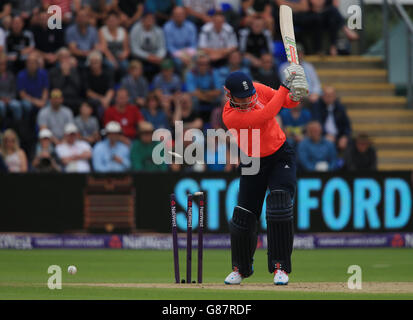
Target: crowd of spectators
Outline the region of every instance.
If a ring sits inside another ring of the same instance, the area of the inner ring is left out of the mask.
[[[297,27],[297,38],[303,40],[304,46],[299,48],[300,60],[306,72],[310,88],[310,95],[300,108],[282,111],[279,118],[283,123],[288,139],[296,147],[302,170],[321,170],[327,166],[318,163],[326,161],[328,170],[347,167],[353,169],[364,165],[374,167],[375,162],[365,154],[373,155],[368,137],[362,136],[352,144],[351,127],[344,108],[336,97],[333,87],[322,90],[314,67],[305,61],[304,52],[338,54],[337,37],[340,30],[352,41],[358,36],[346,27],[338,10],[338,1],[322,0],[24,0],[0,1],[0,171],[19,172],[64,172],[181,171],[232,171],[236,165],[211,165],[198,162],[191,166],[167,165],[154,165],[151,155],[156,143],[151,140],[154,130],[163,128],[175,131],[175,121],[183,120],[184,130],[195,128],[203,130],[223,128],[221,113],[225,98],[223,84],[228,74],[239,69],[258,81],[276,89],[282,80],[286,54],[277,51],[275,47],[281,43],[278,27],[278,6],[285,3],[292,7]],[[55,12],[47,12],[51,5],[60,6],[62,15],[62,28],[50,28],[50,20]],[[220,158],[225,151],[226,142],[218,137],[215,149],[207,149],[206,156]],[[314,35],[328,30],[329,47],[324,48]],[[361,153],[360,160],[348,162]],[[343,161],[337,161],[337,153]]]

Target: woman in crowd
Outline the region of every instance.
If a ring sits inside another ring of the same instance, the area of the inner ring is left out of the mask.
[[[28,172],[28,161],[25,152],[20,148],[19,141],[18,137],[14,130],[8,128],[4,133],[1,151],[4,161],[7,166],[9,172],[16,173]]]

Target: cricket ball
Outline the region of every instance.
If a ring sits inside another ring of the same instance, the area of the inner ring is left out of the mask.
[[[73,275],[76,274],[77,270],[78,269],[74,266],[72,265],[68,267],[68,273]]]

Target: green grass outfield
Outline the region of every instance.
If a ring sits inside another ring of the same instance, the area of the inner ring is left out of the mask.
[[[413,299],[413,291],[395,292],[371,292],[364,290],[350,290],[346,287],[339,292],[322,292],[325,290],[299,289],[312,282],[324,282],[347,283],[349,276],[346,269],[351,265],[359,265],[362,269],[363,286],[367,286],[368,282],[409,282],[413,289],[413,251],[409,249],[351,249],[329,250],[295,250],[293,254],[293,272],[290,277],[289,290],[298,287],[293,291],[287,291],[283,287],[271,286],[272,276],[267,270],[266,250],[257,250],[254,264],[255,272],[252,277],[244,281],[242,287],[218,288],[230,270],[230,250],[204,250],[204,287],[186,285],[176,288],[174,284],[172,251],[138,250],[33,250],[29,251],[13,250],[0,250],[0,299],[212,299],[216,300],[225,299]],[[47,284],[49,275],[47,271],[50,265],[58,265],[62,267],[62,290],[49,290]],[[185,257],[186,253],[183,249],[180,253],[181,277],[185,275]],[[196,279],[197,259],[197,252],[193,251],[193,279]],[[78,269],[77,275],[69,275],[66,268],[70,265],[76,265]],[[166,284],[164,288],[133,287],[134,283],[143,286]],[[108,283],[115,284],[111,287],[104,285]],[[265,288],[258,286],[259,283],[265,284]]]

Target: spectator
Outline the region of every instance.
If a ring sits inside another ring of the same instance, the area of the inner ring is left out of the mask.
[[[25,152],[20,148],[19,141],[18,137],[15,131],[11,129],[7,129],[3,135],[2,148],[1,152],[4,162],[7,167],[9,172],[14,173],[23,173],[28,171],[28,161]]]
[[[37,122],[40,129],[44,128],[48,128],[52,133],[54,137],[53,142],[57,144],[61,143],[64,137],[64,129],[66,125],[73,122],[73,114],[71,110],[67,107],[63,105],[63,97],[62,93],[60,89],[52,89],[50,96],[50,102],[48,106],[44,108],[38,113]]]
[[[335,88],[331,86],[326,86],[323,90],[323,95],[314,106],[312,111],[313,117],[321,123],[323,130],[323,134],[325,134],[327,139],[336,144],[338,149],[340,152],[344,151],[347,147],[348,142],[351,135],[351,124],[344,105],[343,106],[337,98]]]
[[[170,128],[167,115],[162,109],[160,101],[158,97],[155,93],[150,93],[147,97],[145,105],[145,108],[142,109],[142,113],[145,121],[150,123],[155,129],[164,128],[168,129]]]
[[[0,55],[0,118],[4,119],[6,118],[7,110],[10,109],[13,116],[13,120],[17,121],[21,120],[23,113],[22,106],[20,101],[16,100],[16,92],[17,94],[16,86],[16,82],[15,77],[13,73],[7,70],[7,57],[4,53]]]
[[[83,8],[78,11],[75,24],[72,25],[66,29],[66,43],[71,53],[80,63],[80,67],[83,67],[87,57],[89,56],[92,51],[98,48],[98,33],[95,27],[91,26],[89,21],[88,10]]]
[[[10,17],[12,12],[12,5],[10,1],[1,1],[0,4],[0,21],[5,18],[8,17]]]
[[[24,21],[28,21],[31,17],[39,12],[40,6],[41,6],[40,1],[36,0],[24,0],[26,1],[18,0],[11,0],[12,8],[12,15],[15,16],[20,16]]]
[[[196,24],[198,28],[207,23],[211,21],[210,15],[215,9],[216,4],[215,0],[183,0],[183,5],[190,20]]]
[[[151,81],[154,74],[158,73],[160,69],[159,67],[166,54],[166,48],[164,35],[162,29],[155,24],[155,19],[154,14],[150,12],[146,12],[142,20],[135,24],[130,33],[130,44],[133,57],[139,59],[144,65],[144,72],[149,81]]]
[[[263,54],[273,54],[272,39],[270,30],[266,29],[264,19],[257,15],[252,21],[250,27],[239,30],[239,47],[245,58],[251,63],[254,68],[258,68],[262,65],[260,60]]]
[[[174,61],[178,68],[178,70],[189,67],[193,57],[196,53],[197,47],[197,30],[195,25],[190,21],[186,19],[186,13],[184,8],[178,6],[173,9],[171,19],[165,24],[163,28],[165,36],[167,51],[174,59]]]
[[[89,162],[92,154],[90,145],[86,142],[78,139],[78,130],[75,124],[70,123],[65,126],[64,131],[64,142],[56,146],[56,152],[63,166],[64,171],[67,172],[85,173],[90,172],[90,166]]]
[[[345,152],[344,157],[344,168],[351,171],[360,170],[377,170],[377,157],[375,148],[372,145],[370,139],[368,135],[364,133],[358,134],[353,143],[350,143]]]
[[[173,95],[181,93],[182,83],[180,77],[174,73],[174,68],[172,60],[166,58],[161,65],[161,72],[155,76],[153,83],[153,88],[156,92],[163,104],[168,108],[170,108],[173,96]]]
[[[312,105],[317,102],[322,92],[321,88],[321,84],[319,78],[315,69],[313,65],[305,60],[304,47],[298,43],[297,48],[298,58],[301,66],[304,68],[305,73],[309,88],[309,95],[307,98]],[[286,67],[290,64],[288,62],[284,62],[279,68],[279,73],[280,79],[285,80],[284,72],[283,72]]]
[[[307,124],[306,136],[298,145],[297,151],[299,164],[304,171],[331,171],[335,169],[336,165],[336,150],[333,143],[322,136],[322,129],[320,123],[316,121],[312,121]]]
[[[152,141],[152,136],[154,129],[151,123],[143,121],[139,125],[139,138],[134,141],[131,148],[131,169],[135,171],[155,172],[156,171],[167,171],[168,167],[165,163],[158,165],[153,162],[152,151],[160,143],[156,141]]]
[[[242,2],[242,14],[243,18],[241,22],[242,26],[249,26],[253,23],[254,19],[262,19],[264,23],[266,29],[270,30],[272,34],[274,27],[274,20],[273,16],[271,2],[273,1],[267,0],[246,0]]]
[[[48,99],[48,95],[49,81],[47,71],[43,69],[39,68],[39,59],[37,53],[31,53],[27,59],[27,68],[19,72],[17,78],[17,89],[21,99],[23,107],[26,112],[30,111],[33,107],[36,110],[43,108],[46,104]]]
[[[35,172],[59,172],[60,168],[58,162],[58,157],[55,151],[52,140],[53,136],[52,132],[49,129],[45,128],[40,130],[39,135],[39,140],[36,149],[35,157],[32,163],[32,166]]]
[[[24,68],[28,55],[34,51],[35,47],[34,37],[32,32],[28,30],[24,30],[24,22],[22,18],[16,15],[12,20],[11,26],[11,30],[7,34],[5,47],[8,55],[8,59],[13,67],[14,72],[17,72]]]
[[[48,8],[53,5],[56,5],[60,7],[62,15],[62,19],[63,25],[65,25],[69,24],[72,20],[73,16],[72,9],[72,2],[76,2],[77,1],[69,0],[42,0],[42,6],[44,11],[48,11]]]
[[[129,46],[129,39],[128,34],[126,29],[120,26],[120,21],[115,11],[110,11],[106,20],[106,24],[100,28],[99,33],[99,37],[100,47],[110,65],[115,69],[119,71],[119,73],[123,75],[126,72],[128,64],[128,57],[130,53]]]
[[[80,0],[81,2],[81,7],[87,10],[90,23],[92,26],[100,25],[102,21],[103,21],[107,18],[108,14],[111,10],[115,9],[114,1],[110,0]],[[121,0],[122,3],[123,0]]]
[[[229,74],[236,71],[241,71],[251,77],[250,70],[244,63],[242,53],[241,55],[240,51],[236,50],[236,51],[231,52],[228,58],[228,64],[217,69],[216,71],[219,78],[219,82],[218,87],[223,91],[221,92],[225,93],[224,88],[225,81]]]
[[[88,67],[86,77],[86,95],[88,99],[88,103],[93,107],[96,114],[100,119],[104,112],[110,105],[114,96],[114,84],[113,73],[109,70],[103,68],[102,54],[98,51],[94,51],[89,55],[87,63]]]
[[[96,117],[92,116],[93,108],[86,102],[82,102],[80,109],[80,114],[75,118],[74,122],[79,130],[80,135],[81,139],[86,141],[93,146],[100,138],[99,131],[99,125],[98,121]]]
[[[114,9],[118,12],[122,26],[128,29],[138,21],[142,16],[144,12],[144,0],[122,0],[120,1],[114,1],[115,5]]]
[[[194,69],[186,74],[186,89],[191,95],[194,101],[195,108],[199,113],[204,122],[208,122],[210,117],[210,113],[219,101],[219,97],[221,93],[219,78],[217,72],[211,68],[208,55],[201,53],[197,55],[196,64]]]
[[[182,121],[183,123],[184,130],[195,128],[194,129],[203,129],[203,121],[196,111],[193,108],[193,101],[191,97],[188,93],[183,93],[183,94],[175,97],[174,102],[175,107],[175,111],[173,115],[173,125],[177,121]]]
[[[302,103],[294,108],[286,109],[288,108],[283,108],[279,114],[281,116],[283,128],[289,143],[295,148],[302,141],[304,137],[306,125],[312,120],[312,116],[309,110],[304,108]]]
[[[59,88],[62,92],[65,103],[72,111],[74,114],[78,114],[80,105],[83,99],[82,84],[80,75],[76,67],[77,66],[73,64],[72,57],[69,50],[63,47],[57,53],[58,64],[49,72],[51,89]]]
[[[106,124],[105,130],[107,138],[97,143],[94,148],[93,153],[93,167],[96,172],[124,172],[130,170],[130,153],[129,146],[123,143],[121,126],[118,122],[112,121]]]
[[[142,74],[143,69],[140,61],[135,60],[130,63],[128,70],[129,74],[122,79],[121,83],[121,87],[126,89],[129,94],[130,103],[135,104],[139,106],[144,106],[145,99],[148,93],[148,84],[146,78]]]
[[[49,15],[46,10],[39,14],[39,24],[34,25],[31,29],[33,33],[34,37],[35,47],[37,51],[40,55],[45,61],[47,66],[49,67],[55,64],[57,60],[57,56],[56,52],[62,47],[64,46],[64,34],[63,29],[55,28],[57,29],[49,29],[48,24]]]
[[[278,89],[280,82],[274,62],[274,56],[268,53],[262,55],[260,61],[261,65],[253,74],[256,81],[268,86],[274,89]]]
[[[163,26],[173,13],[173,9],[179,6],[180,8],[182,5],[182,0],[146,0],[145,3],[145,9],[151,12],[155,12],[155,17],[158,25]]]
[[[124,135],[127,139],[122,138],[122,142],[129,145],[131,140],[136,137],[137,126],[139,122],[143,120],[143,116],[138,107],[129,103],[129,96],[127,90],[122,88],[117,91],[116,96],[115,105],[109,108],[105,111],[104,118],[104,123],[105,125],[111,122],[116,122],[120,124]]]
[[[224,65],[228,57],[231,52],[237,49],[238,43],[237,37],[232,27],[226,22],[225,17],[222,12],[216,11],[212,19],[212,21],[207,23],[202,27],[199,38],[199,48],[201,49],[209,56],[212,63],[215,67]]]

